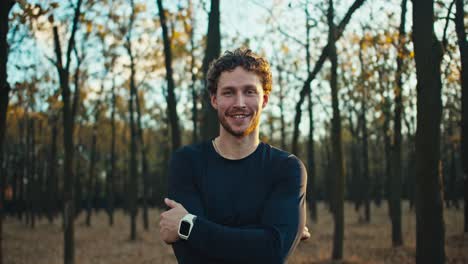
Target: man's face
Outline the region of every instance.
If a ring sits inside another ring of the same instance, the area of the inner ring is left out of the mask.
[[[216,95],[211,95],[211,102],[213,106],[217,111],[219,120],[224,130],[232,135],[236,137],[241,137],[251,134],[258,126],[261,112],[268,102],[268,95],[264,94],[260,78],[255,73],[247,71],[240,66],[231,71],[222,72],[218,81],[218,86]]]

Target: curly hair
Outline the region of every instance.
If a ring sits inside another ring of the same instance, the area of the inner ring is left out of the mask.
[[[227,51],[220,57],[211,63],[207,73],[207,87],[211,95],[216,94],[219,80],[221,74],[226,71],[232,71],[239,66],[245,70],[256,74],[260,78],[264,93],[268,95],[271,91],[272,87],[272,75],[268,61],[264,58],[254,53],[249,49],[243,48],[239,48],[232,51]]]

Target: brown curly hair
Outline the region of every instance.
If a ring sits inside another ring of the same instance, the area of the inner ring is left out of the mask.
[[[207,83],[207,87],[211,95],[216,94],[220,75],[226,71],[232,71],[239,66],[243,68],[244,70],[255,73],[259,77],[260,77],[264,93],[268,95],[271,91],[272,87],[272,75],[268,61],[264,58],[254,53],[250,49],[244,48],[239,48],[232,51],[227,51],[220,57],[212,62],[208,70],[206,79]]]

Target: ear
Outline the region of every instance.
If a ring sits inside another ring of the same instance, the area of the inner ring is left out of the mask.
[[[210,101],[212,106],[216,111],[217,109],[217,99],[216,94],[214,94],[210,92]]]
[[[269,94],[264,94],[263,97],[263,101],[262,108],[266,108],[265,107],[267,104],[269,100]]]

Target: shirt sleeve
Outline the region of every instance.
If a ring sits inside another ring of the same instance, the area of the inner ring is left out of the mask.
[[[191,197],[196,201],[187,201],[189,212],[198,216],[187,243],[192,248],[204,255],[217,260],[230,263],[283,263],[299,242],[305,223],[305,199],[307,174],[303,164],[299,159],[291,154],[276,171],[278,177],[273,186],[272,191],[265,205],[261,222],[258,226],[243,227],[239,228],[229,227],[217,224],[205,218],[203,213],[198,215],[196,211],[190,210],[195,204],[199,205],[200,198],[195,195]],[[180,202],[185,206],[184,201]]]
[[[204,212],[200,195],[195,183],[194,174],[195,167],[193,165],[190,153],[184,149],[179,149],[172,156],[169,165],[168,190],[168,197],[180,203],[185,207],[187,211],[199,217],[204,217]],[[203,263],[203,256],[193,248],[188,245],[187,241],[180,239],[172,244],[174,252],[179,263]]]

